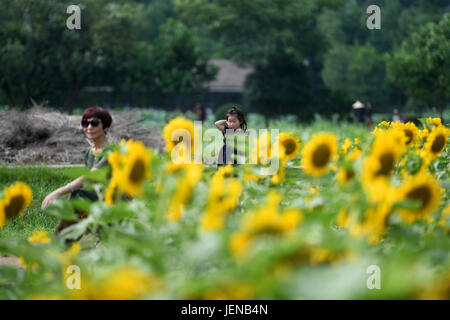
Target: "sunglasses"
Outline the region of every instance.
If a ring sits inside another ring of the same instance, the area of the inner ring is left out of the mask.
[[[100,124],[101,120],[97,119],[94,119],[90,121],[84,120],[81,121],[81,125],[83,128],[87,128],[89,125],[90,123],[92,127],[96,127]]]

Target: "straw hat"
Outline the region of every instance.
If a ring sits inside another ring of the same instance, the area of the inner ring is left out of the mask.
[[[362,104],[359,100],[357,101],[352,105],[353,109],[359,109],[364,108],[364,104]]]

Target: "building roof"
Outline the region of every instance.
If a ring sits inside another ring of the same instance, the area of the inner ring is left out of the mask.
[[[243,92],[245,79],[249,73],[253,72],[253,68],[249,66],[240,67],[229,60],[221,59],[213,59],[207,63],[212,64],[218,66],[219,70],[216,76],[215,80],[211,81],[208,85],[211,92]]]

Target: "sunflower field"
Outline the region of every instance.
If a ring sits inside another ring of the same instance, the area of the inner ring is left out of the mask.
[[[449,148],[447,143],[450,130],[436,118],[421,119],[422,124],[380,122],[372,132],[360,128],[334,129],[325,122],[303,128],[279,123],[280,133],[275,139],[268,134],[259,136],[255,150],[249,150],[258,164],[215,167],[199,164],[174,163],[169,155],[181,142],[171,141],[173,131],[182,128],[195,135],[192,120],[179,117],[168,122],[163,131],[167,152],[159,154],[138,141],[123,141],[108,152],[109,167],[91,173],[81,168],[72,172],[74,178],[83,175],[91,182],[85,187],[98,193],[100,201],[59,199],[45,210],[46,214],[73,223],[56,236],[44,230],[36,230],[26,239],[0,239],[0,254],[19,258],[20,267],[0,266],[0,299],[450,299],[450,253]],[[27,183],[19,181],[4,188],[0,195],[0,228],[26,215],[33,198],[33,192]],[[275,174],[267,174],[267,162],[275,157],[280,166]],[[186,159],[193,155],[185,152],[181,156]]]

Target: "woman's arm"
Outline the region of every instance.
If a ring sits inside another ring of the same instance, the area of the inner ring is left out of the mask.
[[[226,124],[227,120],[220,120],[215,122],[215,126],[224,133],[225,133],[225,128],[224,124]]]
[[[55,190],[46,196],[42,203],[41,208],[43,209],[50,203],[54,201],[59,197],[63,195],[74,191],[79,189],[83,186],[84,182],[84,178],[83,177],[79,177],[68,184]]]

